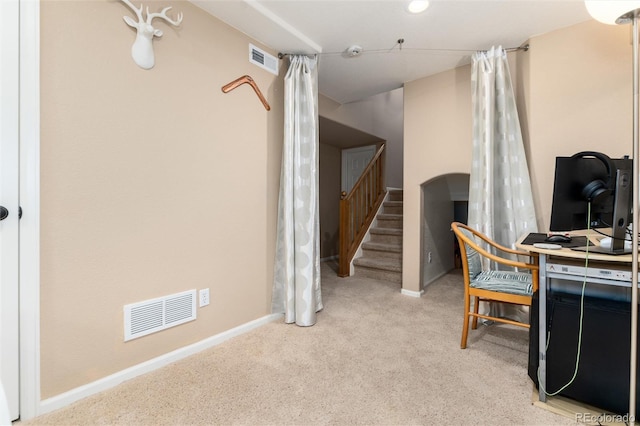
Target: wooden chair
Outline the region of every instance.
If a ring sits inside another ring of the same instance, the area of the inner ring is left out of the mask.
[[[537,254],[507,248],[493,241],[483,234],[459,222],[454,222],[450,225],[458,240],[461,254],[465,289],[465,308],[461,345],[462,350],[466,348],[469,322],[469,318],[473,316],[472,329],[476,329],[478,318],[482,318],[523,327],[529,328],[529,324],[512,320],[478,313],[479,301],[499,302],[520,305],[531,306],[533,293],[538,289],[539,266]],[[483,270],[481,257],[485,257],[505,266],[517,267],[519,271]],[[530,263],[507,258],[508,255],[526,256]],[[478,244],[479,240],[484,241],[489,246],[489,251]],[[474,307],[472,312],[470,308],[471,297],[474,297]]]

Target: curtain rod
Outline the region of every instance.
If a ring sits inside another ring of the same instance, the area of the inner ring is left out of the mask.
[[[529,44],[525,44],[525,45],[517,47],[509,48],[504,49],[507,53],[517,51],[525,51],[525,52],[529,50],[530,46]]]
[[[440,49],[404,48],[403,50],[401,43],[398,43],[401,45],[399,51],[405,50],[410,51],[435,52],[448,53],[446,52],[457,53],[472,53],[480,51],[483,52],[487,52],[487,50],[465,49]],[[505,52],[509,53],[517,51],[528,51],[530,47],[529,43],[518,47],[504,48]],[[306,54],[306,56],[313,58],[313,57],[325,55],[341,55],[345,53],[345,50],[340,52],[323,52],[316,54]],[[395,47],[390,49],[368,50],[363,50],[362,54],[371,53],[391,53]],[[277,56],[281,60],[286,56],[298,55],[295,53],[284,53],[280,52]]]
[[[283,59],[286,56],[300,55],[304,55],[310,58],[314,58],[318,56],[318,54],[307,54],[299,53],[301,54],[295,53],[283,53],[279,52],[277,55],[279,59]]]

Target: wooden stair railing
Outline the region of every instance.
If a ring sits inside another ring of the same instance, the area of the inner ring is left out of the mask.
[[[339,256],[338,276],[345,277],[350,275],[350,264],[375,215],[385,196],[386,190],[384,183],[384,157],[385,143],[378,150],[349,193],[341,192],[340,211]]]

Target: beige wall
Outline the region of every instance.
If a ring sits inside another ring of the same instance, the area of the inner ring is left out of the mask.
[[[401,88],[370,97],[361,101],[353,102],[346,104],[340,104],[324,96],[319,96],[319,115],[345,125],[365,132],[380,138],[386,142],[386,182],[388,187],[402,188],[403,182],[403,89]]]
[[[136,33],[121,19],[133,13],[120,2],[100,1],[43,1],[41,14],[41,395],[47,398],[269,314],[282,134],[282,79],[247,62],[248,42],[256,43],[186,1],[152,2],[152,10],[169,5],[185,14],[180,30],[157,22],[165,34],[154,42],[157,66],[149,71],[139,69],[129,54]],[[129,342],[123,343],[123,305],[196,288],[211,288],[211,305],[197,310],[198,320]],[[245,74],[251,74],[273,107],[268,113],[248,85],[223,95],[221,86]]]
[[[421,274],[422,250],[426,252],[432,248],[421,246],[421,235],[432,233],[428,230],[421,230],[421,223],[428,223],[422,214],[422,184],[439,176],[454,173],[469,173],[471,161],[471,148],[470,67],[466,66],[438,74],[434,76],[405,84],[404,97],[404,188],[403,247],[403,288],[412,291],[420,291],[422,284]]]
[[[319,207],[321,240],[320,243],[320,258],[329,258],[338,255],[339,251],[338,243],[339,239],[339,219],[341,180],[341,149],[332,145],[321,143],[319,147]]]
[[[548,227],[556,156],[569,155],[582,150],[597,150],[615,157],[631,153],[631,50],[629,28],[624,26],[608,26],[591,21],[533,38],[528,51],[510,55],[510,66],[513,74],[532,182],[539,227],[542,231]],[[471,103],[470,66],[464,66],[434,76],[405,84],[404,161],[404,217],[403,288],[419,292],[422,285],[420,272],[424,253],[431,248],[421,246],[420,235],[431,234],[433,230],[421,231],[422,217],[421,185],[441,175],[471,172]]]
[[[530,170],[540,230],[547,230],[549,226],[556,156],[568,156],[583,150],[600,151],[612,157],[619,157],[625,154],[632,155],[632,73],[631,56],[632,52],[630,26],[611,26],[591,21],[535,38],[530,41],[529,62],[529,82],[525,89],[529,140]]]

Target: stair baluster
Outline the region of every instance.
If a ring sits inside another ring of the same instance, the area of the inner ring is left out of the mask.
[[[378,150],[348,195],[344,190],[341,194],[340,208],[339,265],[338,275],[342,277],[350,276],[350,264],[375,215],[385,196],[386,190],[384,183],[384,157],[385,143]]]

